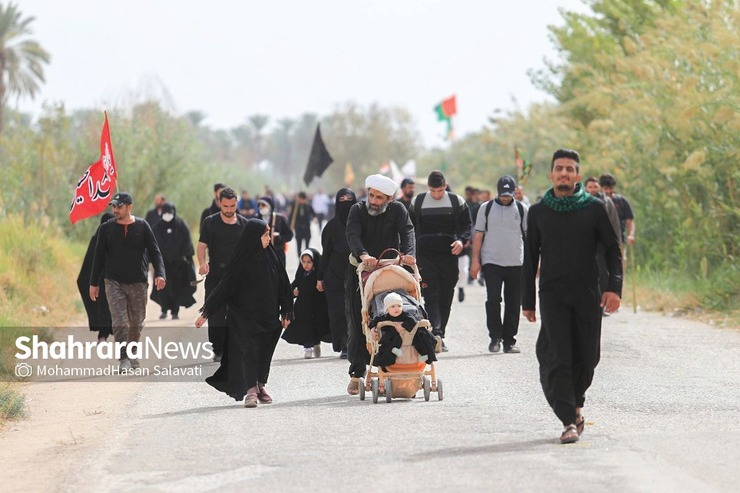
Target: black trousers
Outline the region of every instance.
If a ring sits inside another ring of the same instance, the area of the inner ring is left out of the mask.
[[[281,329],[263,331],[259,330],[245,330],[242,325],[229,332],[231,339],[229,345],[235,342],[238,346],[241,354],[241,365],[247,390],[260,384],[267,384],[273,355],[281,334]]]
[[[359,290],[359,282],[355,267],[350,264],[347,269],[345,279],[345,310],[348,330],[347,335],[347,341],[348,359],[350,363],[349,374],[353,377],[363,377],[370,360],[370,355],[367,350],[365,337],[362,331],[361,311],[362,305]]]
[[[310,240],[311,238],[311,234],[310,230],[306,231],[296,229],[295,234],[295,238],[297,246],[297,252],[299,260],[302,252],[309,247]],[[305,247],[301,245],[305,243]]]
[[[226,319],[227,313],[227,307],[208,316],[208,338],[212,345],[214,353],[218,355],[222,355],[224,350],[225,342],[227,335],[227,323]],[[221,277],[214,276],[213,274],[209,274],[205,280],[205,297],[208,298],[220,281]]]
[[[540,291],[541,328],[536,345],[536,354],[539,362],[540,380],[546,399],[564,426],[575,423],[576,408],[584,405],[586,391],[591,385],[596,367],[600,358],[601,312],[597,286],[590,288],[576,286],[565,286],[559,291]]]
[[[451,254],[437,254],[419,253],[417,261],[422,279],[422,292],[426,309],[433,328],[433,334],[444,338],[446,334],[446,328],[449,318],[456,285],[458,281],[458,257]]]
[[[347,349],[347,343],[348,327],[345,309],[345,289],[333,289],[331,290],[325,290],[328,308],[330,328],[333,350],[337,352]]]
[[[486,312],[487,326],[491,340],[503,340],[505,347],[513,346],[516,342],[520,317],[522,276],[522,266],[503,267],[493,264],[484,264],[482,269],[487,291]],[[501,315],[502,287],[503,285],[503,300],[505,304],[503,321]]]

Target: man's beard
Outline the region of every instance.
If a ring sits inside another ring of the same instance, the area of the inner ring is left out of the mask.
[[[567,192],[575,190],[574,189],[574,187],[570,185],[564,184],[559,184],[561,185],[557,185],[556,189],[559,191],[563,192]]]
[[[237,213],[233,212],[223,212],[222,210],[222,214],[227,218],[232,218]]]
[[[382,205],[376,208],[376,207],[370,204],[368,204],[368,208],[367,208],[369,216],[377,216],[385,212],[387,209],[389,202],[387,202]]]
[[[408,199],[412,199],[414,195],[414,192],[407,192],[409,193],[404,193],[404,197]]]

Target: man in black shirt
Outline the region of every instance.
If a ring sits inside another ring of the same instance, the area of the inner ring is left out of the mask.
[[[219,213],[208,216],[202,222],[197,250],[197,257],[199,265],[199,275],[206,276],[205,285],[205,295],[207,299],[224,275],[224,270],[247,222],[246,218],[236,213],[237,203],[237,197],[235,192],[230,186],[221,189],[218,199],[221,209]],[[222,356],[227,333],[226,308],[208,316],[208,334],[215,356],[213,360],[219,362]],[[206,251],[208,251],[208,261],[206,261]]]
[[[225,185],[221,183],[216,183],[213,187],[214,198],[211,205],[203,210],[201,216],[199,225],[202,225],[205,218],[214,214],[218,214],[220,212],[220,208],[218,202],[221,190],[225,188]]]
[[[359,295],[356,265],[362,262],[369,267],[375,267],[378,261],[377,257],[388,247],[402,251],[402,262],[408,265],[415,265],[415,249],[414,228],[406,208],[399,202],[394,200],[397,185],[391,179],[379,174],[369,176],[366,180],[367,200],[354,204],[350,210],[346,225],[346,235],[354,265],[349,264],[345,278],[346,308],[346,316],[348,324],[348,358],[350,362],[349,372],[351,380],[347,390],[352,396],[359,393],[360,380],[365,374],[370,357],[363,339],[361,316],[361,300]]]
[[[602,307],[608,313],[619,309],[622,284],[622,269],[619,243],[603,203],[586,192],[580,183],[579,160],[578,152],[562,148],[554,153],[551,166],[550,179],[553,185],[540,202],[532,206],[528,211],[523,270],[522,314],[531,322],[536,322],[535,305],[535,279],[540,265],[539,295],[542,323],[536,347],[541,383],[546,399],[565,428],[560,438],[561,443],[572,443],[578,440],[586,422],[582,412],[585,400],[585,393],[591,384],[600,357],[601,315]],[[599,297],[596,251],[599,241],[604,245],[609,274],[607,290]]]
[[[306,192],[302,191],[297,194],[290,216],[290,229],[294,230],[297,247],[297,253],[299,260],[301,257],[301,253],[309,247],[311,236],[311,220],[315,217],[315,213],[312,207],[307,201],[307,197]]]
[[[397,200],[402,203],[406,208],[408,210],[415,193],[415,183],[413,179],[409,178],[404,178],[401,183],[400,187],[401,193],[401,197]]]
[[[463,198],[446,190],[447,184],[443,173],[439,171],[432,171],[427,180],[428,192],[417,195],[412,201],[409,210],[416,234],[417,258],[422,280],[422,292],[434,334],[443,338],[442,351],[448,351],[444,341],[456,285],[458,281],[458,257],[463,251],[463,246],[470,240],[471,230],[471,217],[468,207]]]
[[[157,223],[161,220],[162,212],[162,208],[166,201],[165,196],[161,194],[157,194],[154,199],[154,208],[147,211],[145,216],[145,220],[149,225],[153,229]]]
[[[166,286],[164,263],[158,245],[151,229],[147,222],[130,214],[133,208],[133,197],[128,193],[122,192],[116,194],[110,202],[115,219],[102,224],[99,229],[90,281],[90,297],[94,302],[99,296],[99,281],[104,271],[105,291],[111,314],[112,325],[115,341],[119,343],[139,342],[146,314],[148,279],[148,259],[153,263],[155,271],[154,284],[159,291]],[[120,356],[120,368],[123,373],[139,366],[138,358],[130,359],[124,346]]]

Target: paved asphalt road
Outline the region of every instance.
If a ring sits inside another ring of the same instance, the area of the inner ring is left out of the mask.
[[[323,345],[324,358],[304,361],[302,348],[279,342],[269,384],[275,403],[248,410],[199,380],[185,383],[143,383],[116,420],[105,443],[78,451],[68,477],[58,483],[60,491],[82,492],[297,491],[537,491],[566,489],[576,491],[740,491],[740,332],[673,318],[624,310],[604,320],[602,358],[585,409],[587,428],[579,444],[563,446],[557,440],[562,428],[546,404],[539,385],[534,346],[539,326],[520,321],[520,355],[489,354],[484,318],[484,289],[477,286],[468,288],[465,303],[455,303],[446,338],[451,351],[441,355],[437,370],[445,385],[444,401],[418,399],[374,403],[346,395],[347,364]],[[160,334],[185,341],[204,341],[207,332],[187,326],[195,317],[195,307],[185,311],[178,330],[163,328],[173,323],[157,321],[155,307],[145,333],[150,337]],[[204,363],[204,373],[211,374],[217,364]]]

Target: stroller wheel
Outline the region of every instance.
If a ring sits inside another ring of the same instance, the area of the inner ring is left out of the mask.
[[[442,401],[444,396],[443,391],[443,389],[442,380],[438,378],[437,381],[437,391],[438,401]]]
[[[391,380],[392,379],[388,378],[385,381],[385,390],[386,402],[390,403],[392,400],[392,385]]]
[[[378,402],[379,390],[379,384],[378,379],[372,379],[371,384],[373,403],[377,403]]]
[[[364,401],[366,396],[366,392],[364,379],[361,379],[359,383],[359,397],[361,401]]]
[[[429,401],[430,400],[431,390],[431,380],[427,377],[425,377],[423,383],[423,389],[425,401]]]

